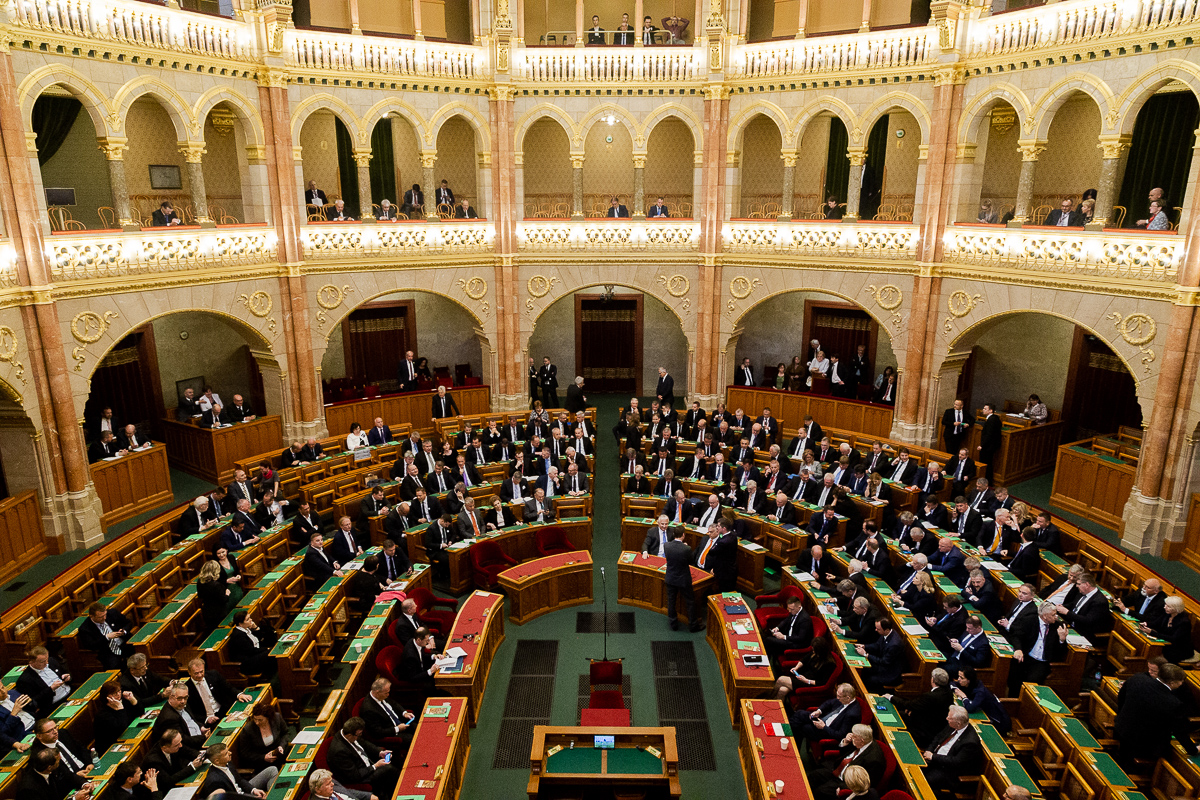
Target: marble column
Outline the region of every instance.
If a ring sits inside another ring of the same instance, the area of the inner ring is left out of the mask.
[[[192,208],[196,223],[203,227],[215,227],[216,223],[209,216],[203,169],[202,157],[206,151],[203,142],[187,142],[179,144],[179,151],[185,158],[191,193]]]
[[[348,8],[351,25],[351,33],[357,35],[361,35],[362,31],[360,23],[360,19],[359,4],[358,0],[348,0]]]
[[[848,151],[850,167],[847,189],[847,200],[844,220],[857,221],[859,217],[859,210],[863,173],[867,154],[865,149],[852,150]]]
[[[422,151],[421,156],[421,162],[423,173],[423,190],[426,201],[425,206],[425,219],[435,221],[439,219],[437,211],[436,196],[437,187],[435,182],[434,167],[437,160],[436,151]]]
[[[572,219],[584,219],[584,214],[583,176],[582,169],[583,171],[584,156],[580,155],[572,155],[571,158],[573,170],[573,194]]]
[[[1014,216],[1013,220],[1009,223],[1009,227],[1020,227],[1029,220],[1032,201],[1036,164],[1040,153],[1046,151],[1045,141],[1033,142],[1018,143],[1018,148],[1021,154],[1022,158]]]
[[[859,29],[860,34],[870,31],[870,20],[872,12],[872,0],[863,0],[861,25]]]
[[[634,17],[631,25],[637,33],[635,44],[636,48],[644,46],[641,33],[643,25],[643,17],[645,16],[644,7],[644,0],[636,0],[635,7]]]
[[[632,204],[633,207],[630,210],[632,218],[645,218],[644,172],[646,159],[646,154],[633,155],[634,167],[634,194]]]
[[[1103,230],[1112,215],[1113,205],[1117,190],[1123,151],[1129,146],[1131,137],[1101,137],[1099,145],[1102,151],[1102,161],[1092,222],[1084,226],[1088,230]]]
[[[805,30],[807,22],[808,0],[799,0],[798,7],[798,23],[797,32],[794,38],[801,39],[805,38]]]
[[[412,13],[414,28],[414,38],[417,40],[425,40],[422,31],[421,6],[421,0],[412,0]]]
[[[778,218],[778,222],[790,222],[793,216],[795,167],[796,161],[796,154],[794,150],[785,150],[781,155],[784,165],[783,183],[780,214]]]
[[[108,169],[114,210],[116,218],[116,225],[124,231],[136,231],[141,229],[140,220],[135,220],[132,215],[123,158],[123,154],[127,146],[127,139],[112,137],[98,137],[99,149],[104,153]]]
[[[576,0],[576,18],[575,22],[576,36],[575,47],[584,47],[584,30],[585,26],[584,21],[584,0]]]
[[[372,206],[373,201],[371,189],[369,166],[372,155],[369,149],[364,150],[354,149],[353,156],[356,162],[358,171],[359,215],[361,220],[368,223],[376,221],[377,216]]]

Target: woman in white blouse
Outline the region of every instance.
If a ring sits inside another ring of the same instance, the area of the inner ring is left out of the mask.
[[[351,427],[351,431],[346,440],[346,447],[348,451],[353,451],[361,447],[368,447],[368,436],[363,432],[360,423],[354,422]]]
[[[1047,421],[1049,417],[1049,413],[1045,404],[1041,402],[1037,394],[1030,394],[1024,411],[1024,415],[1036,423],[1043,423]]]
[[[823,376],[827,374],[830,364],[823,350],[817,350],[816,354],[809,363],[808,368],[810,375],[814,376],[819,375]]]

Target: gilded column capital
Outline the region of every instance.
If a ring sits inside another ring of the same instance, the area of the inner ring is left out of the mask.
[[[510,102],[514,100],[517,92],[516,88],[508,85],[496,85],[488,88],[488,93],[489,99],[500,102]]]
[[[582,169],[585,160],[585,156],[581,154],[577,155],[573,154],[570,156],[573,169]]]
[[[797,157],[795,150],[783,150],[780,156],[784,164],[785,168],[790,169],[796,167]]]
[[[97,137],[98,148],[104,155],[106,160],[113,161],[119,161],[123,160],[123,154],[128,146],[128,139],[124,137]]]
[[[646,164],[647,155],[643,153],[641,154],[635,154],[632,156],[633,160],[634,169],[644,169]]]
[[[1103,159],[1118,159],[1130,145],[1132,136],[1123,135],[1121,136],[1100,136],[1097,147],[1102,150],[1102,155]]]
[[[933,78],[935,87],[947,84],[953,85],[966,83],[966,68],[959,66],[947,66],[934,71]]]
[[[266,148],[262,145],[247,145],[245,150],[248,161],[264,161],[266,158]]]
[[[357,165],[360,169],[369,167],[369,164],[372,157],[370,149],[364,150],[355,149],[353,152],[353,157]]]
[[[730,98],[730,89],[726,86],[722,84],[710,84],[703,87],[704,96],[705,100],[724,100]]]
[[[288,80],[288,73],[282,70],[265,67],[260,69],[256,76],[257,82],[260,87],[271,88],[281,88],[286,87]]]
[[[1024,162],[1034,162],[1038,161],[1040,154],[1044,152],[1047,148],[1047,142],[1043,140],[1039,141],[1032,141],[1018,142],[1018,149]]]
[[[187,163],[191,163],[198,164],[202,163],[202,158],[205,154],[206,150],[204,142],[178,142],[178,148],[179,152],[184,158]]]
[[[858,149],[848,149],[846,154],[852,167],[857,167],[864,166],[867,157],[867,153],[865,149],[860,148]]]
[[[436,152],[424,151],[420,155],[420,161],[423,169],[433,169],[438,158]]]

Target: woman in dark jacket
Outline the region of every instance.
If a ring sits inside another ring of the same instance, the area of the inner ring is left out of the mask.
[[[231,592],[226,581],[222,579],[220,564],[215,560],[204,563],[197,580],[197,593],[200,599],[202,615],[207,633],[215,630],[228,614]]]
[[[895,604],[906,609],[919,621],[923,620],[928,616],[940,616],[936,593],[932,579],[927,571],[918,574],[905,590],[897,595],[899,601]]]
[[[94,746],[97,753],[103,754],[124,735],[126,730],[138,714],[136,701],[131,700],[132,693],[125,697],[119,681],[113,680],[104,684],[94,703],[93,733],[95,741]]]
[[[257,773],[271,765],[281,769],[285,760],[288,746],[287,736],[288,728],[280,713],[273,703],[258,703],[253,707],[251,718],[247,722],[239,741],[239,766]]]

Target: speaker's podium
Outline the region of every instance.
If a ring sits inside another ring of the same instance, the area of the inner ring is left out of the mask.
[[[531,775],[527,790],[529,800],[548,800],[578,796],[589,787],[605,787],[619,797],[626,792],[651,800],[655,798],[677,798],[681,796],[674,728],[592,727],[535,726],[531,757]]]

